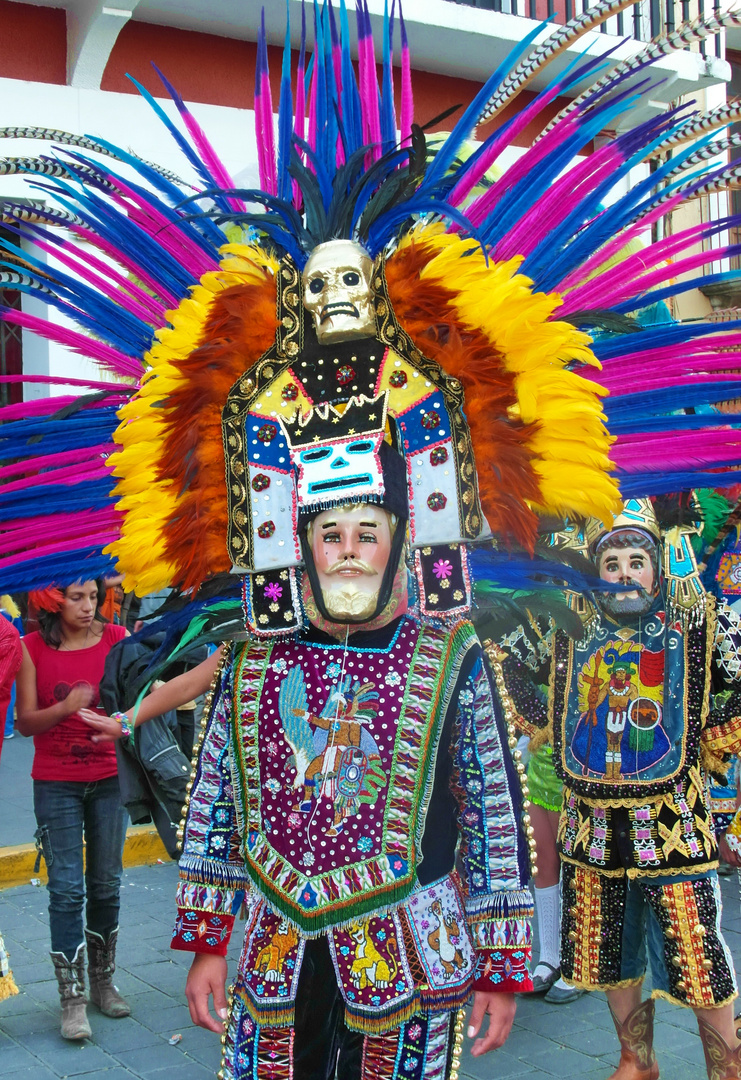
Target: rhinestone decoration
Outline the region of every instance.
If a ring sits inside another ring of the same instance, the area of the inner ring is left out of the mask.
[[[343,365],[338,368],[336,375],[337,382],[342,386],[352,383],[356,376],[355,369],[349,365]]]
[[[430,410],[430,411],[423,413],[421,417],[421,424],[423,428],[430,430],[439,427],[440,423],[440,416],[438,412],[434,410]]]
[[[433,466],[436,466],[447,462],[449,457],[448,450],[444,447],[437,447],[430,452],[430,461]]]
[[[257,430],[257,439],[264,444],[270,443],[277,436],[277,428],[271,424],[264,424]]]
[[[434,492],[428,496],[427,502],[428,508],[434,512],[444,509],[447,503],[447,497],[441,492]]]
[[[254,491],[259,492],[263,491],[270,487],[271,480],[265,473],[257,473],[251,483],[251,485]]]
[[[290,383],[283,387],[281,395],[284,402],[291,402],[296,400],[299,395],[299,387],[294,383]]]
[[[401,370],[397,370],[392,373],[389,380],[390,386],[394,388],[402,388],[407,384],[408,380],[407,374]]]
[[[262,539],[269,539],[275,533],[275,523],[271,520],[267,520],[259,525],[257,532],[258,536]]]

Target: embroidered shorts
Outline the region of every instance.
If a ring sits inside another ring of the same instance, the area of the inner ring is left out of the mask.
[[[696,875],[628,878],[603,875],[589,868],[562,863],[563,912],[561,970],[565,980],[581,988],[605,990],[641,981],[650,962],[654,997],[665,997],[679,1004],[694,1008],[714,1007],[735,998],[737,991],[732,958],[720,930],[721,898],[716,871]]]
[[[381,1034],[362,1033],[348,1028],[344,1018],[344,1004],[336,980],[334,967],[326,937],[306,941],[295,1006],[294,1022],[291,1026],[279,1027],[258,1024],[251,1015],[243,999],[236,995],[231,1000],[220,1074],[223,1080],[310,1080],[335,1074],[345,1080],[447,1080],[457,1058],[453,1049],[462,1041],[463,1021],[455,1012],[429,1016],[415,1015],[392,1030]]]

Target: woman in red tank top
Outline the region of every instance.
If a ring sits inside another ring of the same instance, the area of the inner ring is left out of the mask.
[[[89,579],[61,590],[49,589],[31,596],[40,610],[38,631],[23,638],[23,658],[17,681],[17,731],[34,739],[35,752],[32,770],[37,844],[47,864],[52,958],[59,985],[62,1008],[61,1034],[66,1038],[83,1039],[92,1035],[86,1014],[85,977],[85,940],[89,948],[90,999],[108,1016],[129,1016],[129,1008],[112,983],[118,922],[120,885],[126,818],[120,797],[114,744],[94,742],[78,710],[85,708],[99,709],[99,687],[108,653],[128,633],[124,628],[104,622],[98,615],[98,601],[105,597],[104,584]]]

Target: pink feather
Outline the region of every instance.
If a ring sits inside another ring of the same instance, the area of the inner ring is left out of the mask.
[[[116,374],[139,379],[144,370],[142,362],[96,340],[48,321],[17,310],[6,310],[0,317],[3,321],[7,321],[31,330],[45,338],[67,347],[77,354],[88,357],[99,362]]]
[[[119,448],[114,444],[109,442],[88,447],[30,458],[0,467],[0,478],[4,479],[19,474],[25,474],[42,469],[49,469],[64,465],[77,463],[95,455],[107,455]]]
[[[401,0],[399,4],[399,13],[401,33],[401,97],[400,120],[400,135],[402,146],[411,138],[411,129],[413,121],[414,109],[413,93],[411,77],[411,61],[402,8]]]

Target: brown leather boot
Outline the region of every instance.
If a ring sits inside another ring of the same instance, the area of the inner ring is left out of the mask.
[[[61,1034],[65,1039],[76,1040],[90,1038],[92,1034],[86,1013],[87,999],[85,995],[85,946],[81,943],[77,948],[74,958],[70,961],[63,952],[51,952],[51,957],[58,983],[61,1006]]]
[[[129,1016],[131,1011],[130,1007],[120,994],[111,979],[115,970],[115,956],[118,927],[109,936],[107,941],[99,934],[88,929],[85,932],[88,945],[89,960],[88,971],[90,986],[90,1000],[107,1016],[117,1018]]]
[[[708,1076],[709,1080],[738,1080],[741,1076],[741,1044],[731,1049],[720,1034],[702,1018],[698,1017],[698,1027],[705,1055]]]
[[[659,1069],[653,1049],[654,1001],[648,998],[631,1012],[622,1024],[617,1019],[611,1009],[612,1016],[621,1046],[620,1062],[616,1071],[610,1076],[608,1080],[659,1080]]]

